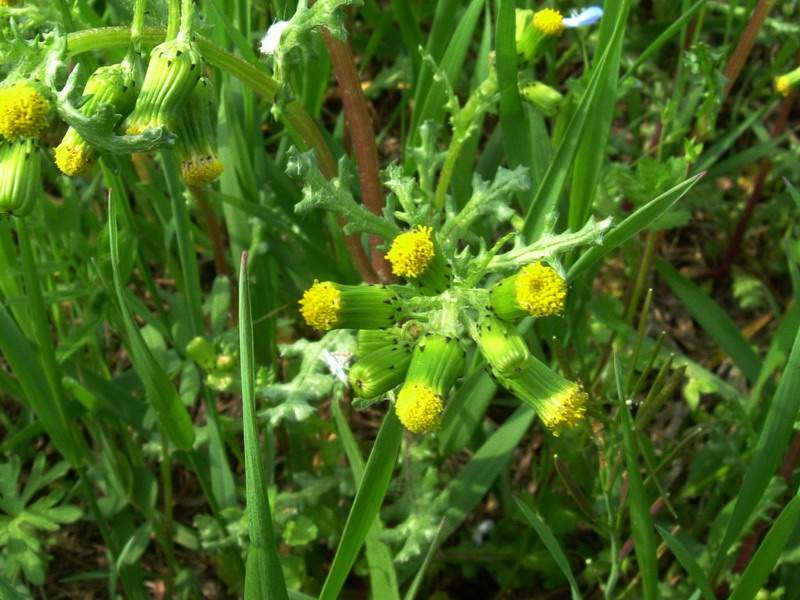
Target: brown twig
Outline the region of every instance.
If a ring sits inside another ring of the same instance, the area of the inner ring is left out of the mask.
[[[351,49],[348,43],[334,38],[325,27],[321,29],[339,86],[340,92],[357,162],[364,205],[377,216],[382,214],[384,199],[379,173],[378,155],[374,130]],[[382,254],[376,251],[376,247],[382,240],[373,234],[370,238],[370,246],[372,254],[372,266],[384,282],[392,279],[390,268]]]
[[[716,277],[723,277],[728,274],[734,261],[738,254],[751,217],[761,197],[763,186],[770,171],[773,163],[766,157],[755,179],[750,197],[738,221],[723,258],[718,267],[712,270],[712,274]],[[779,137],[785,131],[791,110],[797,95],[796,91],[792,91],[784,100],[782,104],[771,134],[772,139]]]
[[[727,64],[723,74],[728,81],[722,95],[726,98],[742,69],[752,49],[761,28],[769,13],[776,3],[776,0],[760,0],[737,45]]]

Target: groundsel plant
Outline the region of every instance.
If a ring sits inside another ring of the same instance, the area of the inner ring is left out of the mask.
[[[599,244],[610,222],[590,222],[578,232],[554,233],[555,215],[548,216],[545,231],[536,243],[525,245],[513,231],[490,246],[472,231],[481,220],[499,224],[509,219],[513,194],[530,193],[530,178],[526,169],[500,170],[490,184],[475,176],[473,197],[458,211],[446,195],[448,179],[460,142],[474,126],[475,118],[491,108],[497,97],[497,78],[494,69],[462,110],[455,98],[449,98],[455,138],[432,199],[421,182],[403,175],[397,167],[387,169],[385,184],[395,192],[389,203],[401,209],[374,215],[357,203],[349,191],[345,175],[332,182],[322,179],[312,153],[294,153],[289,172],[305,183],[303,200],[295,209],[303,213],[316,206],[337,213],[348,222],[344,232],[368,234],[382,239],[383,258],[391,265],[391,274],[405,282],[354,286],[316,280],[299,300],[300,311],[307,324],[323,333],[336,328],[358,330],[357,347],[348,379],[354,395],[376,401],[396,389],[395,411],[406,429],[417,434],[438,430],[446,398],[469,362],[468,348],[473,342],[495,380],[535,410],[554,435],[578,426],[585,415],[588,396],[579,383],[562,377],[532,355],[516,326],[523,318],[557,317],[563,314],[568,287],[560,256],[580,246]],[[594,24],[602,15],[602,10],[594,7],[566,19],[556,10],[516,11],[518,50],[523,63],[531,66],[540,56],[544,42],[569,28]],[[276,23],[261,43],[263,52],[275,54],[292,22]],[[527,82],[520,91],[530,90],[537,82]],[[528,93],[537,99],[542,93]]]

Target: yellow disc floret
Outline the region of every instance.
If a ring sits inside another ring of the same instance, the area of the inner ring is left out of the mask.
[[[304,293],[303,297],[299,302],[301,306],[300,311],[308,325],[323,331],[330,330],[336,323],[338,319],[338,312],[341,307],[341,292],[330,282],[320,282],[315,280],[314,284]]]
[[[8,87],[0,88],[0,134],[7,139],[11,140],[21,137],[36,137],[47,125],[47,118],[50,106],[50,102],[38,91],[26,82],[20,82]]]
[[[212,154],[202,157],[194,157],[181,165],[181,169],[183,178],[186,183],[191,186],[203,186],[209,184],[218,178],[224,170],[224,165],[216,154]]]
[[[61,171],[67,175],[72,176],[82,175],[88,171],[94,162],[94,155],[90,148],[85,142],[81,143],[70,143],[66,138],[55,149],[55,160],[56,164]]]
[[[395,238],[386,257],[391,263],[394,274],[412,278],[416,278],[426,270],[434,257],[434,244],[431,238],[432,234],[432,227],[419,226],[415,229],[402,234]]]
[[[545,425],[557,436],[564,430],[574,428],[584,418],[586,411],[585,405],[588,399],[588,395],[581,388],[578,384],[572,384],[570,387],[556,394],[549,399],[542,402],[538,414]]]
[[[775,78],[775,88],[777,92],[784,96],[788,95],[791,88],[791,84],[790,79],[785,75],[783,75]]]
[[[544,9],[536,12],[533,17],[533,24],[535,28],[546,35],[557,36],[564,31],[563,18],[560,12],[549,8]]]
[[[539,317],[560,314],[564,308],[566,293],[566,283],[553,268],[538,262],[522,268],[515,282],[515,297],[520,306],[534,317]]]
[[[410,431],[414,433],[424,433],[440,428],[440,417],[443,410],[441,395],[437,394],[427,385],[418,383],[405,386],[398,395],[395,407],[397,416],[403,425]]]

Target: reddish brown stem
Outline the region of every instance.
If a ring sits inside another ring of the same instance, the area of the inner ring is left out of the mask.
[[[751,217],[760,199],[765,180],[771,169],[771,163],[770,159],[765,159],[756,177],[750,197],[739,219],[726,251],[720,264],[713,272],[715,276],[720,277],[726,276],[738,254]],[[783,134],[797,93],[793,90],[784,100],[770,136],[774,139]]]
[[[379,173],[379,163],[374,130],[351,49],[348,43],[334,38],[325,27],[321,29],[339,86],[340,92],[357,162],[364,205],[377,216],[382,214],[384,199]],[[372,253],[372,266],[383,281],[391,280],[391,271],[383,255],[374,249],[382,240],[374,235],[370,237],[370,246]]]
[[[723,95],[727,97],[750,53],[760,30],[770,11],[776,3],[776,0],[760,0],[737,45],[723,73],[727,80]]]

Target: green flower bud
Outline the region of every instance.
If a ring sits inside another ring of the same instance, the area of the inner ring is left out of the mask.
[[[177,123],[175,149],[184,181],[191,186],[201,186],[209,184],[220,176],[225,167],[218,156],[215,130],[212,124],[211,110],[213,103],[213,90],[208,78],[201,77],[190,98],[187,106]]]
[[[130,111],[135,100],[135,80],[131,69],[127,64],[122,63],[98,68],[89,78],[83,92],[84,97],[88,97],[87,101],[80,107],[80,112],[87,117],[93,116],[101,105],[107,104],[113,106],[116,113],[123,117]],[[97,158],[97,151],[86,142],[71,126],[59,145],[55,149],[55,163],[62,172],[70,176],[81,175],[90,170]]]
[[[399,235],[395,238],[389,251],[386,255],[387,260],[392,264],[393,273],[407,278],[423,295],[439,295],[449,288],[452,280],[452,268],[441,252],[433,236],[433,228],[424,226],[417,226],[416,228]]]
[[[350,384],[357,396],[367,398],[373,398],[384,394],[402,383],[405,378],[411,359],[412,351],[411,344],[401,343],[398,339],[394,344],[384,346],[370,353],[358,360],[351,366],[348,378]]]
[[[204,337],[198,336],[193,339],[187,344],[186,349],[187,354],[200,366],[205,370],[210,370],[215,367],[218,357],[217,352],[213,344]]]
[[[579,384],[571,382],[553,371],[534,357],[530,355],[518,377],[513,379],[498,377],[498,381],[523,401],[533,408],[546,426],[557,436],[564,430],[577,426],[585,415],[588,397]]]
[[[398,314],[402,310],[398,303],[398,299],[390,289],[382,285],[370,285],[358,286],[344,285],[331,282],[320,282],[315,280],[313,286],[307,290],[300,301],[301,313],[309,325],[322,331],[338,328],[345,329],[381,329],[395,324]]]
[[[400,328],[396,327],[392,327],[387,329],[365,329],[359,330],[356,336],[356,345],[355,356],[362,359],[372,353],[399,342],[402,332]]]
[[[535,81],[521,85],[520,92],[522,98],[531,104],[538,110],[546,116],[551,117],[556,115],[563,99],[563,96],[558,91],[543,83]]]
[[[41,160],[39,154],[39,143],[37,139],[31,138],[26,138],[21,140],[0,142],[0,213],[23,217],[31,213],[38,198],[44,194],[41,174]]]
[[[488,315],[480,323],[478,327],[478,336],[475,338],[481,352],[496,376],[514,379],[519,377],[530,355],[529,350],[524,340],[512,323]]]
[[[798,68],[788,73],[775,78],[775,88],[777,92],[784,96],[788,96],[788,95],[792,88],[800,82],[800,66]]]
[[[422,433],[434,430],[439,428],[444,399],[457,378],[464,370],[466,353],[458,341],[454,338],[437,334],[427,334],[422,337],[412,353],[411,362],[402,388],[398,395],[396,403],[396,413],[402,424],[411,432]]]
[[[179,116],[186,110],[186,105],[201,75],[201,57],[194,43],[179,37],[173,40],[169,40],[157,46],[152,50],[146,74],[135,107],[126,124],[126,133],[133,135],[142,133],[145,129],[163,126],[172,129],[176,127]]]
[[[555,315],[563,312],[566,295],[566,283],[553,268],[538,262],[522,268],[519,272],[496,283],[490,290],[490,310],[500,319],[513,320],[528,315],[536,317]]]
[[[535,51],[537,41],[536,30],[533,26],[533,19],[534,11],[527,9],[516,9],[515,15],[516,19],[516,47],[518,56],[522,62],[527,63],[531,62]]]

